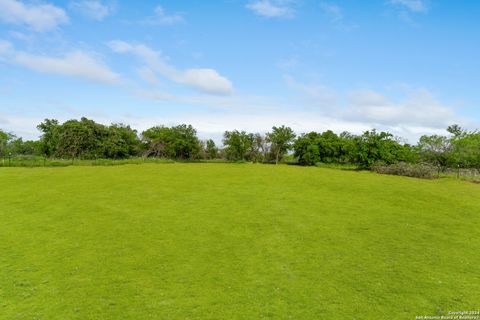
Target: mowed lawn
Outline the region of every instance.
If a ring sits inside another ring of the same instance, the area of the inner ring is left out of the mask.
[[[480,310],[480,185],[451,179],[427,180],[321,168],[251,164],[147,164],[109,167],[25,168],[0,168],[0,319],[290,319],[413,319],[418,315],[445,315],[449,311]]]

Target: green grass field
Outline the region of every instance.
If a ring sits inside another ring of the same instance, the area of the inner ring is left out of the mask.
[[[176,164],[115,165],[110,167],[23,168],[0,168],[0,319],[262,319],[414,319],[418,315],[446,315],[449,311],[480,310],[480,185],[452,179],[426,180],[323,168],[244,164]]]

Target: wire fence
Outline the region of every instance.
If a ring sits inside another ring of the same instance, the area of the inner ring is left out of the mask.
[[[145,157],[121,159],[73,159],[51,158],[25,155],[17,156],[4,156],[0,158],[0,167],[55,167],[78,166],[108,166],[130,164],[155,163],[173,163],[174,161],[169,159]]]
[[[453,176],[468,178],[473,179],[480,179],[480,169],[472,168],[447,168],[443,170],[442,169],[441,174],[443,174]]]

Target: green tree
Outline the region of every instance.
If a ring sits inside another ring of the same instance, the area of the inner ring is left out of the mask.
[[[329,163],[344,163],[349,161],[349,150],[351,150],[351,141],[354,137],[346,132],[339,136],[330,130],[328,130],[320,134],[315,132],[311,132],[307,134],[303,134],[295,140],[294,147],[294,155],[298,158],[298,162],[303,165],[313,165],[318,162]]]
[[[469,133],[467,132],[461,128],[458,124],[452,124],[454,125],[450,125],[447,129],[447,133],[448,132],[452,134],[454,139],[457,139],[462,137]]]
[[[94,158],[98,157],[115,158],[123,158],[139,154],[140,147],[140,141],[135,130],[131,129],[130,126],[121,124],[113,124],[109,127],[84,117],[79,120],[69,120],[61,124],[56,120],[52,119],[47,119],[36,127],[42,132],[40,143],[41,153],[50,156],[73,158]]]
[[[283,159],[283,156],[290,150],[292,146],[292,142],[293,142],[296,136],[291,128],[283,126],[279,127],[274,126],[271,133],[267,133],[267,138],[271,143],[271,151],[274,156],[276,164]]]
[[[0,129],[0,156],[3,156],[7,155],[11,152],[10,149],[10,145],[11,141],[16,137],[13,134],[6,132]]]
[[[95,157],[97,149],[96,147],[97,141],[94,131],[86,122],[83,117],[81,121],[73,120],[66,121],[60,128],[60,133],[55,156],[60,157],[73,158],[86,158],[90,156]]]
[[[360,167],[366,169],[370,168],[373,164],[378,163],[389,165],[398,162],[410,161],[412,158],[412,152],[409,145],[402,145],[392,137],[394,136],[387,132],[377,132],[374,128],[373,130],[364,132],[361,136],[354,137],[350,149],[350,157],[351,161]]]
[[[41,150],[42,153],[48,156],[52,156],[56,153],[60,136],[60,126],[58,120],[52,119],[46,119],[41,123],[37,127],[42,133],[40,140]]]
[[[253,135],[252,153],[254,162],[261,162],[270,161],[270,154],[271,144],[269,140],[268,140],[266,136],[258,133],[257,133]]]
[[[251,152],[254,140],[254,135],[243,131],[233,130],[235,131],[225,131],[224,136],[223,143],[225,147],[224,150],[226,154],[227,159],[232,160],[249,160],[251,156]]]
[[[182,125],[171,127],[157,126],[148,129],[142,133],[142,138],[145,148],[145,152],[147,156],[165,157],[166,158],[183,160],[186,159],[197,159],[201,148],[200,146],[200,142],[196,134],[196,130],[190,125],[182,124]]]
[[[205,152],[208,159],[216,159],[218,156],[218,149],[215,143],[212,139],[210,139],[206,141],[206,143]]]
[[[40,141],[35,141],[29,140],[25,141],[21,138],[14,138],[16,139],[12,139],[9,145],[9,149],[12,154],[19,155],[40,155],[42,154]]]
[[[296,139],[293,146],[294,152],[294,156],[298,159],[298,163],[302,165],[314,165],[316,163],[321,161],[320,154],[319,146],[317,145],[317,141],[319,134],[315,132],[311,132],[306,134],[303,134]]]
[[[451,147],[451,151],[449,154],[448,160],[448,164],[456,167],[460,167],[475,168],[480,169],[480,133],[475,131],[471,132],[468,132],[462,129],[455,132],[450,131],[451,127],[446,130],[453,134],[453,136],[450,140]]]
[[[108,133],[102,140],[101,144],[102,144],[101,152],[105,157],[110,158],[126,158],[130,156],[134,156],[140,154],[140,148],[141,144],[139,139],[137,135],[137,131],[131,128],[130,126],[122,124],[113,124],[107,128]]]
[[[429,135],[431,136],[423,135],[419,140],[417,145],[417,149],[422,160],[432,164],[439,167],[446,167],[451,160],[452,152],[452,147],[451,142],[449,138],[445,136],[435,135]]]

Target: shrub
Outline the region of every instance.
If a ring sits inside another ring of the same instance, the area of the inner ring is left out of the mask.
[[[404,176],[419,178],[427,179],[431,179],[435,177],[436,172],[436,168],[429,165],[421,164],[413,164],[402,162],[397,163],[389,165],[384,165],[376,164],[371,167],[371,171],[382,174],[386,174]]]

